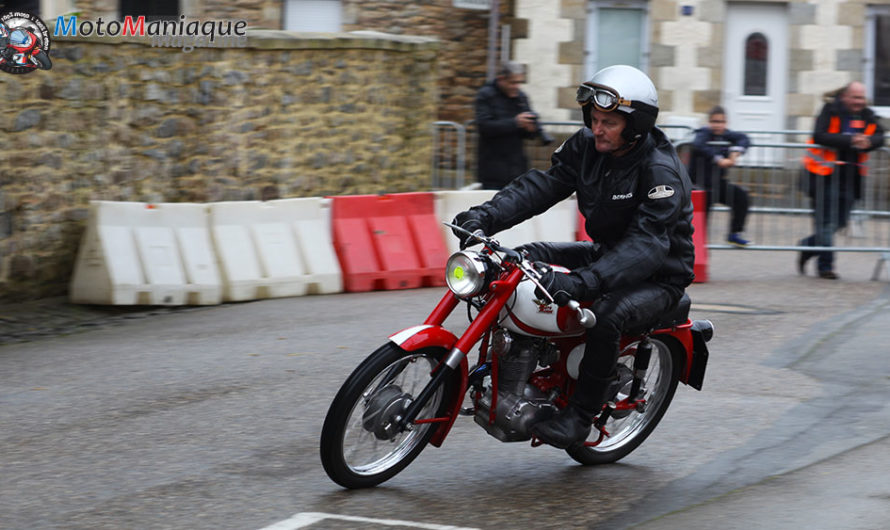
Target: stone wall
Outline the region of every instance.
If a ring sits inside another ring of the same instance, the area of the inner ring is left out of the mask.
[[[52,47],[53,69],[24,75],[0,74],[0,93],[7,104],[4,120],[0,121],[0,189],[0,301],[13,301],[65,293],[90,200],[165,202],[199,202],[412,191],[430,186],[431,124],[437,117],[437,41],[414,37],[364,37],[344,34],[303,37],[279,31],[251,31],[244,48],[208,49],[151,48],[145,41],[121,39],[56,39]]]
[[[440,102],[437,114],[438,119],[462,122],[473,118],[473,101],[477,90],[486,82],[489,11],[455,8],[452,0],[341,0],[343,15],[343,31],[376,31],[391,34],[431,37],[440,41],[438,83]],[[221,0],[180,0],[180,12],[190,17],[205,20],[216,19],[247,20],[250,28],[283,29],[284,0],[247,0],[236,2]],[[83,19],[94,19],[100,15],[109,20],[117,18],[118,0],[73,0]],[[527,36],[528,20],[516,20],[514,13],[516,0],[499,0],[500,26],[511,25],[511,37],[515,39]],[[529,74],[543,80],[548,72],[533,69]]]

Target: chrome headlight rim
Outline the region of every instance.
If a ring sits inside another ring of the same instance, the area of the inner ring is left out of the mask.
[[[486,259],[477,252],[464,250],[452,254],[446,263],[445,276],[447,286],[455,295],[462,299],[469,299],[475,297],[484,292],[487,285],[487,279],[488,264]]]

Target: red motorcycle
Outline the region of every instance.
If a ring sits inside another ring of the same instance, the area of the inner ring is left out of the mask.
[[[393,477],[413,461],[429,442],[440,447],[458,415],[473,416],[476,423],[501,442],[531,441],[532,447],[543,444],[529,433],[531,426],[552,416],[559,409],[566,406],[574,389],[585,345],[585,328],[595,326],[595,314],[574,300],[562,308],[534,295],[541,275],[523,255],[478,232],[470,236],[484,245],[480,251],[463,250],[450,256],[445,269],[448,291],[424,322],[394,334],[353,371],[334,398],[324,421],[319,448],[324,469],[333,481],[346,488],[373,487]],[[584,465],[613,463],[636,449],[653,431],[665,413],[680,382],[701,390],[708,356],[706,342],[713,336],[713,325],[707,320],[689,321],[690,299],[685,294],[677,307],[650,328],[622,337],[617,381],[606,404],[595,420],[588,440],[565,449],[572,458]],[[466,302],[470,324],[459,337],[443,327],[443,322],[461,302]],[[469,368],[467,357],[478,343],[478,358],[473,368]],[[468,392],[470,406],[462,407]]]

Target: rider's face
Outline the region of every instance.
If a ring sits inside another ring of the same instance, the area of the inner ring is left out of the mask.
[[[605,153],[611,153],[623,147],[625,142],[621,135],[626,125],[626,119],[620,114],[616,112],[605,112],[594,109],[591,113],[591,129],[595,138],[595,147],[598,152]]]

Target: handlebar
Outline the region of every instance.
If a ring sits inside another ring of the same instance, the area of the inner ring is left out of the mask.
[[[486,236],[482,230],[477,230],[471,233],[463,228],[453,224],[445,222],[445,225],[467,234],[469,238],[481,243],[495,251],[504,253],[509,260],[518,264],[519,268],[527,278],[533,282],[547,297],[551,303],[555,303],[553,296],[543,287],[539,281],[540,275],[531,262],[527,260],[517,251],[511,248],[501,246],[499,242],[488,236]],[[577,313],[579,322],[584,328],[591,328],[595,326],[597,321],[595,314],[589,308],[582,308],[579,302],[575,300],[570,300],[566,306]]]

